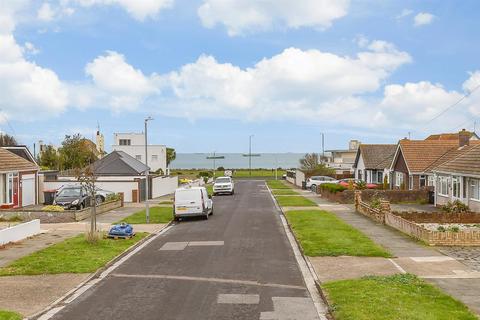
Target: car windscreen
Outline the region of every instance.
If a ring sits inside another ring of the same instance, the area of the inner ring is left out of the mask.
[[[228,178],[219,178],[215,180],[215,183],[229,183],[232,181]]]
[[[175,196],[175,201],[193,201],[199,199],[201,192],[200,194],[200,190],[196,189],[194,190],[180,190],[176,191]]]
[[[79,188],[63,188],[58,194],[59,197],[79,197],[81,194],[81,189]]]

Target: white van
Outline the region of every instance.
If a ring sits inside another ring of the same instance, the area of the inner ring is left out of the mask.
[[[207,220],[209,215],[213,214],[213,202],[207,191],[205,187],[186,187],[176,189],[174,197],[174,213],[173,211],[174,220],[177,221],[181,218],[186,217],[202,216]]]

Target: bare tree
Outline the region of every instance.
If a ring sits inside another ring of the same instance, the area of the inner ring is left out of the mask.
[[[300,169],[307,171],[314,170],[319,164],[319,158],[318,154],[314,153],[306,153],[302,159],[300,159]]]
[[[96,223],[96,185],[97,177],[94,166],[91,165],[82,170],[78,170],[77,175],[77,179],[80,183],[82,187],[86,191],[90,198],[91,213],[90,220],[90,231],[87,236],[88,242],[96,242],[98,239]]]

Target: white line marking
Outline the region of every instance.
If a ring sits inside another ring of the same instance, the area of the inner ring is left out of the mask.
[[[224,241],[192,241],[188,243],[188,246],[222,246],[224,245]]]
[[[262,283],[255,281],[246,280],[224,279],[220,278],[200,277],[183,276],[165,275],[152,275],[130,274],[112,274],[111,277],[126,278],[132,278],[155,279],[180,280],[191,281],[211,282],[222,283],[237,284],[255,286],[266,287],[283,288],[301,290],[305,290],[305,288],[301,286],[289,285],[284,284],[266,283]]]
[[[187,247],[188,243],[189,242],[167,242],[158,250],[163,251],[176,251],[183,250]]]
[[[428,257],[428,256],[426,257],[410,257],[410,259],[416,262],[440,262],[451,261],[455,261],[455,259],[447,256],[432,256]]]
[[[397,268],[401,273],[405,274],[406,272],[403,268],[392,259],[390,258],[387,259],[396,267],[394,268]]]
[[[271,191],[267,184],[266,186],[269,191],[272,199],[277,210],[281,212],[280,218],[286,234],[293,251],[296,260],[305,282],[308,291],[316,309],[318,316],[321,320],[326,320],[327,307],[325,305],[316,286],[315,281],[318,281],[318,277],[317,277],[313,268],[311,269],[306,261],[303,256],[293,235],[290,230],[287,222],[282,210],[279,206]]]
[[[258,294],[218,294],[217,301],[217,303],[222,304],[259,304],[259,302],[260,298]]]

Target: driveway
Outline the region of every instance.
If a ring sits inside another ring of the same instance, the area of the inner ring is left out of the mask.
[[[214,214],[208,221],[197,219],[182,221],[151,242],[96,285],[81,295],[55,315],[53,319],[163,319],[189,320],[212,319],[300,319],[304,320],[319,319],[280,219],[279,213],[276,209],[263,181],[237,181],[235,196],[220,196],[214,198]]]

